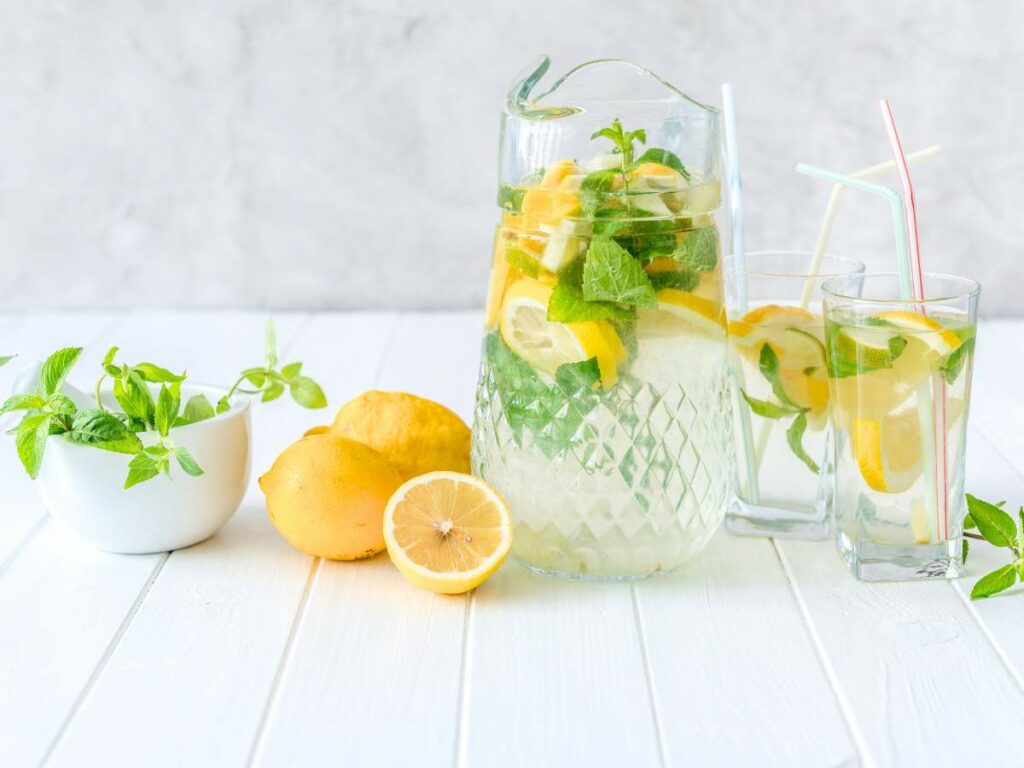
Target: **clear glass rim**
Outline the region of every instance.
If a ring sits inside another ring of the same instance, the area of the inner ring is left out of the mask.
[[[970,278],[944,273],[922,272],[922,280],[932,279],[960,285],[962,290],[952,292],[942,291],[943,295],[927,296],[921,299],[901,297],[897,295],[887,298],[881,298],[856,296],[838,287],[841,281],[854,275],[843,275],[830,278],[821,285],[822,292],[828,297],[837,298],[854,303],[873,304],[904,304],[910,306],[923,306],[956,300],[969,299],[974,300],[979,294],[982,288],[978,282]],[[899,272],[866,272],[856,276],[862,281],[877,279],[890,279],[898,284]]]
[[[747,277],[813,280],[827,280],[865,273],[866,267],[863,262],[856,259],[824,253],[822,267],[825,260],[836,265],[846,265],[846,269],[813,272],[807,271],[784,271],[764,269],[751,269],[747,263],[742,270],[736,268],[735,254],[728,254],[726,258],[726,268],[735,273],[741,273]],[[809,263],[813,257],[813,251],[783,250],[762,250],[746,252],[745,258],[782,257],[804,257]]]

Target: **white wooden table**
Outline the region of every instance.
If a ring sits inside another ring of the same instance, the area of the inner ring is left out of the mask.
[[[830,544],[718,537],[691,568],[664,578],[631,584],[587,584],[543,579],[511,562],[473,595],[438,597],[408,585],[384,556],[362,563],[321,562],[291,549],[270,526],[254,477],[307,428],[330,417],[282,401],[256,410],[253,484],[241,511],[216,537],[171,555],[121,556],[98,553],[76,543],[46,514],[7,437],[0,448],[0,761],[1,765],[204,766],[335,764],[357,766],[911,766],[1024,765],[1024,591],[972,604],[966,598],[975,579],[998,562],[995,552],[977,545],[962,581],[865,585],[850,578]],[[334,408],[366,388],[404,389],[444,402],[470,418],[481,327],[480,314],[377,314],[277,315],[283,358],[300,361],[323,384]],[[147,359],[188,372],[195,381],[222,382],[261,359],[263,315],[237,313],[119,315],[0,316],[0,352],[39,358],[61,345],[86,345],[76,378],[87,383],[107,346],[119,343],[125,359]],[[982,326],[971,420],[968,487],[981,497],[1024,503],[1024,407],[1017,404],[1024,367],[1023,324],[1003,321]],[[0,369],[0,391],[7,392],[17,365]]]

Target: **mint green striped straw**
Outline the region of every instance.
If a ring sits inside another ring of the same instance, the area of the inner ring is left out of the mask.
[[[888,187],[861,179],[814,167],[801,163],[796,166],[797,172],[819,178],[833,183],[858,189],[880,196],[889,200],[897,249],[897,265],[902,299],[909,300],[914,298],[911,280],[910,261],[910,254],[908,246],[906,213],[900,193]]]

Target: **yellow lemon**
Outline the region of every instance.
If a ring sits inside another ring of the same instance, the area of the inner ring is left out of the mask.
[[[886,311],[878,313],[875,317],[910,333],[912,338],[920,340],[941,356],[945,356],[959,347],[962,343],[961,339],[954,331],[947,329],[937,321],[924,315],[908,311]]]
[[[542,225],[552,226],[565,217],[575,212],[579,205],[579,195],[561,185],[567,177],[580,175],[579,167],[572,160],[562,160],[549,167],[538,185],[528,188],[523,197],[521,209],[524,216],[524,222],[528,229],[537,229]]]
[[[319,434],[323,434],[329,432],[329,427],[326,425],[318,425],[309,429],[304,433],[303,437],[308,437]]]
[[[486,303],[485,316],[485,326],[486,330],[492,330],[497,326],[498,314],[505,289],[507,285],[510,272],[510,266],[505,257],[505,245],[499,242],[496,245],[494,258],[492,262],[490,281]]]
[[[380,453],[363,444],[328,434],[319,434],[303,438],[286,449],[259,480],[260,487],[265,494],[268,514],[277,531],[291,544],[307,554],[335,560],[352,560],[372,556],[385,549],[382,527],[384,511],[389,498],[402,483],[401,476]]]
[[[879,420],[867,418],[855,418],[851,421],[850,436],[855,457],[862,476],[871,489],[885,493],[901,493],[909,489],[921,474],[921,437],[919,420],[916,408],[909,408],[895,415],[889,414]]]
[[[581,362],[596,357],[604,387],[609,388],[617,382],[617,362],[624,357],[625,350],[613,327],[605,321],[588,321],[569,323],[560,323],[547,320],[547,308],[554,286],[536,280],[522,279],[512,284],[506,292],[499,325],[502,338],[511,349],[534,369],[552,377],[561,364]]]
[[[470,430],[459,416],[438,403],[403,392],[367,391],[340,408],[330,429],[333,434],[362,442],[381,453],[405,479],[436,470],[469,471]]]
[[[689,330],[717,338],[725,338],[726,324],[724,310],[721,304],[683,290],[673,289],[664,289],[656,292],[657,309],[642,309],[638,311],[638,333],[646,336],[655,335],[675,335],[681,330]]]
[[[489,485],[470,475],[451,472],[434,472],[409,480],[397,490],[386,505],[383,530],[389,555],[400,572],[413,584],[437,593],[460,594],[477,587],[497,570],[510,550],[512,539],[512,525],[507,505]]]

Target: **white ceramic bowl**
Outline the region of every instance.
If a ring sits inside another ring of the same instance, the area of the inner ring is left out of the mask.
[[[240,396],[229,411],[202,422],[174,429],[170,435],[177,445],[186,446],[205,473],[201,477],[188,477],[173,460],[170,479],[163,475],[128,489],[123,488],[131,456],[78,445],[58,436],[49,438],[37,486],[50,514],[96,548],[110,552],[135,554],[170,551],[197,543],[216,533],[237,511],[248,486],[251,446],[250,399]],[[182,389],[182,401],[198,393],[206,394],[213,404],[226,393],[222,388],[185,384]],[[154,432],[139,435],[145,445],[155,444],[158,437]]]

